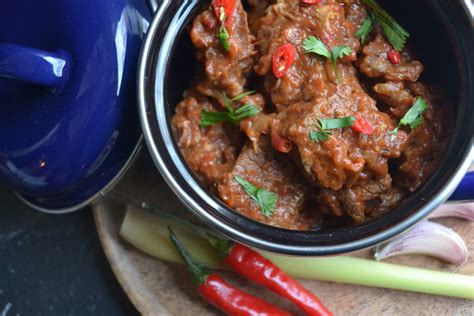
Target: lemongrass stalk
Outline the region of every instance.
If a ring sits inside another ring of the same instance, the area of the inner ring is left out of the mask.
[[[172,227],[179,235],[180,239],[191,255],[206,266],[210,268],[219,268],[223,267],[222,260],[217,254],[214,248],[204,239],[197,234],[196,231],[171,218],[167,218],[133,206],[129,206],[125,216],[119,233],[125,240],[138,249],[152,256],[171,262],[182,262],[180,257],[170,240],[168,234],[168,226]]]
[[[391,264],[344,256],[339,256],[322,258],[288,257],[262,252],[264,256],[271,260],[283,270],[295,277],[300,278],[320,280],[417,292],[470,299],[474,299],[474,277],[470,276]],[[212,247],[194,230],[172,219],[168,218],[132,207],[129,207],[121,228],[120,235],[131,244],[141,250],[160,259],[173,262],[182,262],[167,237],[167,227],[171,226],[181,238],[185,246],[191,254],[210,268],[217,268],[222,267],[222,263]]]
[[[447,296],[470,299],[474,299],[474,277],[470,276],[398,265],[351,257],[343,256],[320,258],[284,257],[272,254],[264,254],[264,256],[271,260],[283,270],[295,277],[300,278],[335,282],[408,291]]]

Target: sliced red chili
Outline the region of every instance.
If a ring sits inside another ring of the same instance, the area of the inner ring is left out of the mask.
[[[272,134],[271,141],[272,147],[278,151],[283,153],[287,153],[291,151],[292,149],[292,142],[285,138],[284,138],[278,134]]]
[[[218,19],[219,23],[222,23],[224,19],[225,21],[225,26],[229,26],[231,22],[233,14],[236,4],[236,0],[213,0],[213,8],[217,19]]]
[[[392,49],[387,52],[387,55],[389,59],[392,64],[399,64],[401,59],[401,57],[400,52],[397,51],[393,49]]]
[[[354,115],[357,119],[352,128],[354,131],[362,133],[368,135],[372,135],[373,133],[373,129],[369,122],[358,114]]]
[[[310,5],[317,4],[321,2],[321,0],[301,0],[302,3]]]
[[[273,54],[273,72],[276,78],[280,78],[285,75],[289,68],[293,65],[295,58],[296,52],[295,54],[295,49],[292,44],[287,43],[278,47]]]

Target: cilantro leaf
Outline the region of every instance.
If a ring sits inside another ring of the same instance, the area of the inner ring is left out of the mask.
[[[318,119],[317,126],[318,124],[319,131],[314,131],[310,132],[310,139],[314,141],[327,141],[332,134],[331,129],[337,129],[341,128],[354,126],[354,125],[357,120],[356,116],[350,116],[341,118],[333,119]]]
[[[336,62],[337,58],[342,59],[346,54],[346,56],[351,55],[352,51],[350,47],[338,45],[334,47],[331,53],[331,60],[333,67],[334,70],[337,76],[338,82],[341,83],[341,80],[337,69]]]
[[[427,104],[424,101],[421,97],[418,97],[415,103],[414,104],[407,112],[400,122],[401,125],[408,125],[413,129],[417,127],[421,124],[422,115],[428,108]]]
[[[398,51],[402,51],[410,34],[399,25],[379,4],[374,0],[363,0],[363,2],[372,12],[375,18],[380,24],[387,38],[394,48]]]
[[[354,116],[348,116],[348,117],[333,119],[318,119],[319,123],[321,124],[321,128],[322,130],[335,129],[354,126],[354,125],[357,120],[358,119]]]
[[[253,200],[258,204],[260,210],[265,217],[270,217],[275,210],[278,198],[276,194],[257,187],[253,185],[243,178],[239,176],[234,176],[234,179],[243,189],[250,197]]]
[[[426,103],[421,97],[418,97],[416,101],[400,121],[398,125],[394,130],[388,133],[395,134],[397,133],[400,126],[410,126],[411,129],[415,129],[423,122],[423,118],[422,114],[428,109],[428,105]]]
[[[354,35],[358,37],[361,43],[361,44],[365,44],[366,41],[368,36],[372,30],[375,24],[375,18],[374,14],[372,14],[366,18],[363,22],[359,28],[354,34]]]
[[[328,49],[322,41],[318,38],[314,36],[309,36],[303,43],[303,48],[306,53],[314,53],[321,56],[328,58],[330,58],[331,55]]]
[[[330,131],[311,131],[310,134],[310,139],[313,141],[317,141],[317,142],[321,141],[325,141],[329,140],[329,139],[332,134]]]
[[[215,124],[223,122],[228,122],[238,126],[241,120],[255,116],[260,112],[260,109],[254,105],[249,103],[235,110],[233,106],[232,107],[232,102],[241,100],[244,97],[255,93],[255,91],[249,91],[230,99],[224,94],[223,96],[224,102],[225,107],[227,108],[227,112],[213,112],[205,110],[201,110],[200,119],[200,127],[208,127]]]
[[[338,45],[334,47],[331,53],[331,59],[333,63],[335,63],[337,58],[343,59],[342,58],[345,56],[349,56],[352,52],[351,48],[350,47]]]
[[[254,198],[254,196],[256,201],[256,197],[258,189],[258,188],[247,181],[243,178],[239,176],[234,176],[235,181],[243,188],[245,192],[253,198]]]
[[[313,53],[331,59],[333,67],[338,79],[338,82],[341,83],[341,81],[337,70],[336,63],[336,58],[342,58],[346,55],[351,55],[352,51],[350,47],[344,46],[339,45],[334,47],[331,52],[328,49],[322,41],[318,38],[314,36],[309,36],[303,43],[303,49],[305,53]]]
[[[266,190],[258,189],[256,197],[257,197],[257,202],[263,215],[267,217],[271,216],[276,207],[278,196],[275,194]]]

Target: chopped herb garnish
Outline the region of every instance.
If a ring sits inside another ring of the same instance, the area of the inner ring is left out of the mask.
[[[250,103],[246,104],[238,109],[233,109],[232,103],[239,101],[245,97],[256,92],[254,91],[250,91],[241,94],[231,99],[230,99],[224,94],[223,96],[224,100],[224,104],[227,109],[227,112],[212,112],[204,110],[201,111],[200,120],[200,127],[207,127],[219,123],[224,122],[228,122],[239,126],[240,121],[247,118],[255,116],[260,112],[260,109],[254,105]]]
[[[325,141],[329,140],[329,139],[332,134],[330,131],[311,131],[310,134],[310,139],[313,141]]]
[[[351,48],[346,46],[341,46],[339,45],[334,47],[331,53],[331,61],[338,80],[339,84],[341,84],[341,80],[338,72],[336,62],[337,58],[341,59],[345,56],[349,56],[352,52]]]
[[[229,51],[230,47],[229,40],[230,37],[228,32],[225,26],[225,21],[227,20],[227,16],[223,15],[222,18],[222,22],[219,32],[218,38],[221,44],[225,51]]]
[[[231,99],[230,100],[230,101],[235,102],[239,101],[245,97],[253,94],[256,93],[256,90],[252,90],[247,92],[242,93]]]
[[[271,216],[276,207],[278,197],[276,194],[257,187],[253,185],[240,176],[234,176],[235,181],[240,184],[243,189],[250,197],[253,200],[258,204],[260,210],[265,217]]]
[[[363,0],[363,2],[372,12],[376,20],[381,26],[388,40],[397,51],[403,51],[406,41],[410,34],[399,25],[379,4],[374,0]]]
[[[260,112],[260,109],[258,108],[254,105],[249,103],[235,110],[236,120],[239,122],[244,119],[255,116]]]
[[[324,57],[328,58],[332,57],[329,51],[323,42],[318,38],[314,36],[309,36],[303,43],[303,48],[306,53],[312,53],[317,54]]]
[[[330,58],[339,83],[341,83],[340,77],[337,69],[336,62],[337,58],[342,58],[346,55],[351,55],[352,51],[350,47],[344,46],[339,45],[334,47],[331,52],[328,49],[322,41],[318,38],[314,36],[309,36],[303,43],[303,48],[306,53],[312,53],[328,58]]]
[[[358,119],[354,116],[348,116],[348,117],[333,119],[318,119],[319,122],[322,130],[337,129],[341,128],[354,126],[354,125],[357,120]]]
[[[361,25],[354,35],[358,37],[361,43],[361,44],[365,44],[366,41],[375,24],[375,18],[374,14],[372,14],[366,18]]]
[[[389,133],[393,134],[397,133],[400,126],[410,126],[411,129],[415,129],[422,123],[423,119],[422,115],[428,108],[428,107],[424,100],[419,96],[416,101],[400,121],[398,125],[394,130],[389,132]]]
[[[319,129],[319,131],[314,131],[310,132],[310,139],[314,141],[325,141],[329,140],[329,139],[332,134],[331,129],[337,129],[347,127],[353,127],[357,119],[355,116],[348,116],[348,117],[333,119],[318,119],[317,126]]]
[[[203,127],[207,127],[218,123],[225,122],[234,123],[234,120],[229,116],[231,116],[229,112],[211,112],[204,110],[201,111],[200,122],[200,126]]]

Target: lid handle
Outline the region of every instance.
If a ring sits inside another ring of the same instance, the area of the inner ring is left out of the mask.
[[[70,63],[66,54],[57,53],[53,53],[33,48],[4,43],[0,43],[0,77],[14,79],[23,81],[38,85],[50,87],[56,89],[62,89],[67,81]]]

